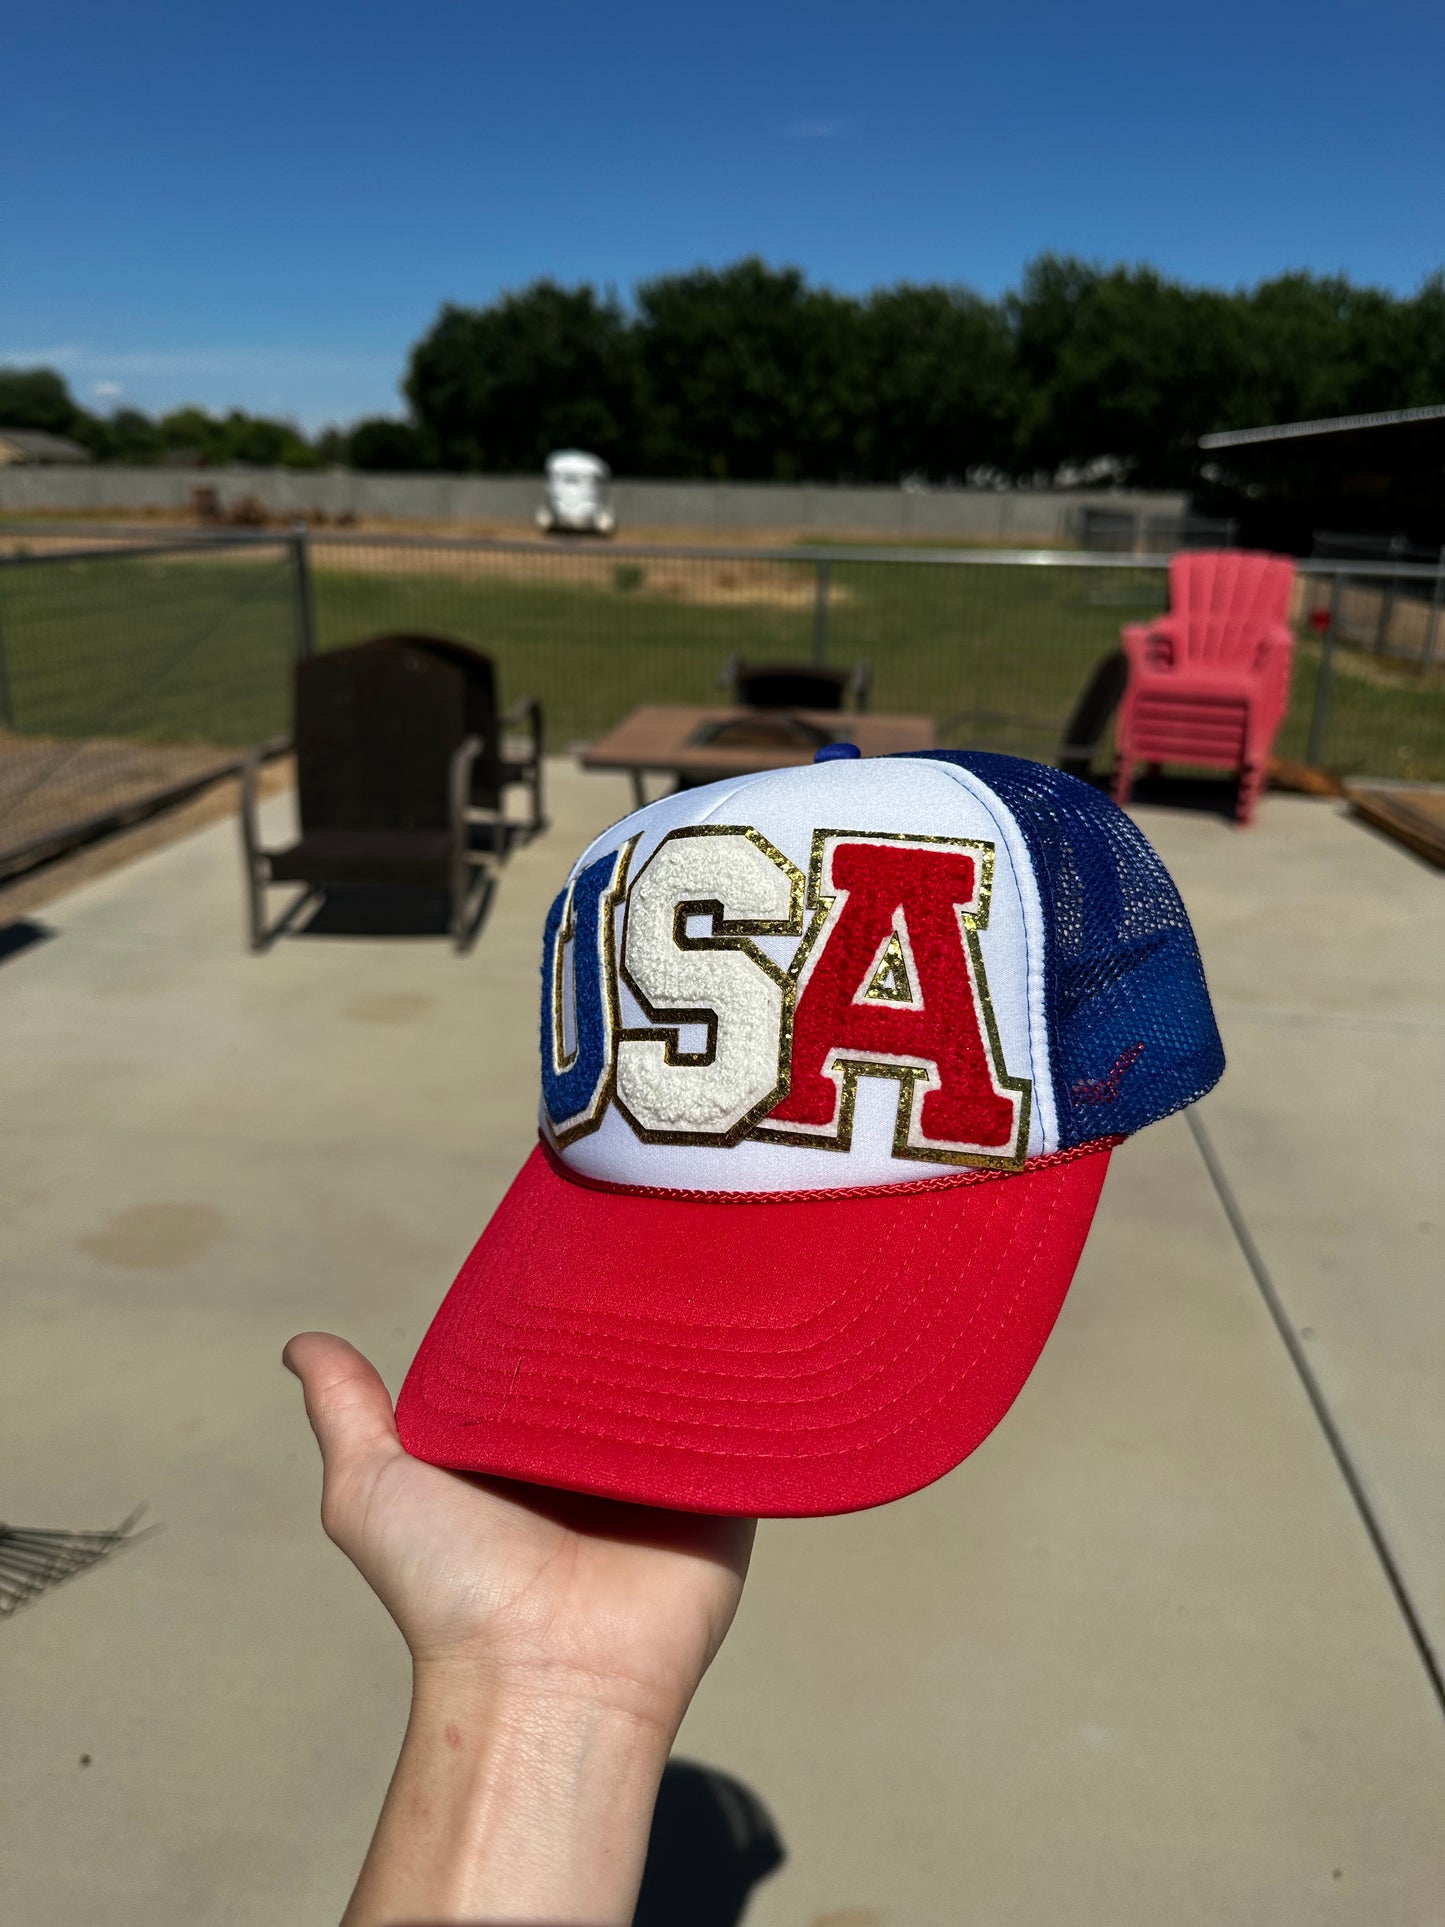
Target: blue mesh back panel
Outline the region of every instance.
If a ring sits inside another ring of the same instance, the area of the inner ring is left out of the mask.
[[[1049,1039],[1058,1098],[1061,1149],[1112,1134],[1129,1134],[1192,1103],[1217,1083],[1225,1064],[1196,942],[1176,887],[1148,841],[1122,810],[1088,784],[1050,767],[995,753],[932,751],[915,754],[958,765],[989,786],[1014,816],[1034,862],[1048,935],[1045,962]]]

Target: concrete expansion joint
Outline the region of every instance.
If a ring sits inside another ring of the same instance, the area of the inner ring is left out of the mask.
[[[1269,1312],[1359,1516],[1428,1679],[1441,1714],[1445,1717],[1445,1669],[1431,1642],[1382,1523],[1302,1342],[1305,1334],[1294,1326],[1229,1180],[1196,1103],[1187,1110],[1185,1119],[1240,1251]]]

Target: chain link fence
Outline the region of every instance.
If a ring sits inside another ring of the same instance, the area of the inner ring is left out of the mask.
[[[196,790],[236,767],[245,748],[284,737],[289,727],[289,665],[305,638],[304,548],[292,539],[245,542],[126,545],[112,542],[48,553],[43,544],[0,558],[0,877]]]
[[[1167,557],[969,551],[696,549],[307,533],[232,535],[140,544],[132,534],[45,535],[29,529],[22,554],[0,554],[0,876],[95,823],[116,820],[232,767],[242,749],[287,733],[290,665],[298,653],[392,631],[434,632],[470,642],[495,658],[505,701],[533,694],[545,707],[549,742],[561,748],[594,738],[639,703],[721,701],[730,661],[868,663],[874,708],[932,717],[940,743],[1056,760],[1075,701],[1126,622],[1143,620],[1167,606]],[[1313,560],[1300,566],[1293,699],[1277,753],[1336,773],[1445,781],[1445,570],[1411,565]],[[1107,738],[1095,766],[1108,767]]]
[[[730,660],[868,662],[875,708],[927,713],[945,745],[992,748],[1049,761],[1057,756],[1072,708],[1101,657],[1118,648],[1118,629],[1167,607],[1167,557],[837,549],[769,551],[489,543],[316,534],[310,542],[318,644],[323,647],[385,629],[436,629],[468,640],[495,657],[508,695],[535,694],[547,707],[549,740],[562,745],[594,737],[640,702],[719,700]],[[1445,569],[1311,561],[1302,565],[1295,596],[1297,645],[1292,705],[1278,745],[1280,755],[1340,774],[1445,780]]]

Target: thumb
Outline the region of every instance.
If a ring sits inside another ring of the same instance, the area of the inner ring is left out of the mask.
[[[282,1352],[283,1362],[301,1381],[308,1418],[319,1445],[326,1475],[343,1478],[363,1459],[385,1448],[400,1449],[391,1400],[383,1380],[368,1360],[344,1339],[328,1333],[310,1332],[293,1337]]]

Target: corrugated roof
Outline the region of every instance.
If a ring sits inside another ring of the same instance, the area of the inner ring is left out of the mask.
[[[92,459],[91,451],[71,440],[46,431],[7,427],[0,423],[0,440],[34,460],[87,461]]]
[[[1421,421],[1445,420],[1445,405],[1433,405],[1423,407],[1321,419],[1213,433],[1200,437],[1198,445],[1203,450],[1221,449],[1271,441],[1392,426]]]

